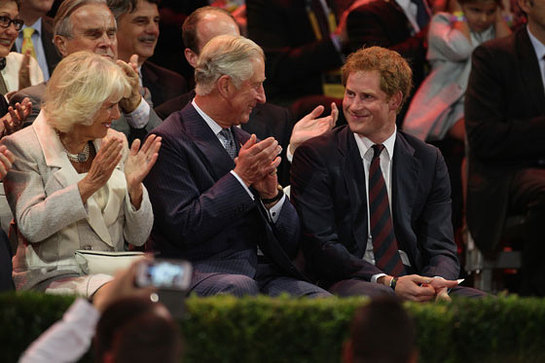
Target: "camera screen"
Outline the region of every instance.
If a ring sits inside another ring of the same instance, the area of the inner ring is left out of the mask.
[[[149,280],[153,286],[159,287],[184,288],[184,266],[167,262],[158,263],[149,265],[147,272]]]

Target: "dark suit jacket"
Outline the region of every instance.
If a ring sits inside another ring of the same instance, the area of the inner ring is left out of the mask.
[[[187,83],[183,76],[177,73],[157,65],[146,60],[142,65],[141,70],[143,86],[148,88],[151,93],[152,102],[154,107],[158,106],[175,97],[187,92]]]
[[[258,199],[254,201],[240,183],[230,172],[235,164],[212,131],[190,103],[184,109],[173,114],[151,132],[162,137],[162,148],[157,162],[145,180],[154,210],[155,222],[151,236],[153,247],[167,257],[185,258],[191,261],[197,271],[243,274],[254,278],[257,264],[256,249],[258,245],[267,257],[271,259],[282,273],[302,278],[291,262],[298,250],[299,220],[291,203],[286,199],[278,220],[273,227],[264,217]],[[233,127],[237,146],[246,141],[250,135],[241,129]]]
[[[422,33],[414,34],[414,29],[401,8],[394,0],[373,0],[352,10],[347,17],[347,31],[349,39],[349,47],[351,51],[356,51],[362,47],[379,46],[394,50],[401,54],[409,63],[413,72],[413,90],[416,90],[425,77],[426,57],[426,48],[425,46],[426,38]],[[409,99],[407,105],[410,103]]]
[[[284,186],[289,185],[289,174],[290,164],[287,160],[286,155],[293,125],[291,112],[286,108],[267,103],[263,104],[257,104],[250,115],[249,121],[241,126],[241,128],[251,134],[255,133],[258,138],[263,140],[268,137],[273,136],[279,143],[283,149],[281,156],[282,161],[278,169],[278,179],[280,184]],[[155,109],[159,117],[165,119],[171,114],[184,108],[195,96],[195,91],[193,90],[170,100]]]
[[[47,62],[50,76],[53,72],[56,66],[61,59],[61,57],[52,41],[53,37],[53,19],[49,17],[45,16],[42,19],[42,29],[41,38],[44,50],[45,55]]]
[[[343,59],[335,47],[330,37],[317,41],[307,13],[305,0],[246,0],[248,36],[263,48],[266,55],[266,73],[267,79],[265,86],[267,95],[273,103],[285,104],[287,100],[293,100],[303,96],[323,93],[321,77],[322,72],[338,68],[343,65]]]
[[[465,111],[466,127],[469,144],[469,172],[467,202],[467,222],[476,244],[484,251],[494,250],[499,240],[508,209],[509,190],[510,184],[516,172],[525,168],[545,166],[545,144],[542,139],[545,134],[545,95],[539,65],[525,26],[510,36],[488,42],[475,49],[472,58],[472,68],[465,99]]]
[[[372,275],[382,272],[375,266],[362,259],[366,248],[368,232],[365,180],[363,163],[353,134],[346,125],[324,135],[307,141],[296,150],[293,161],[291,198],[301,218],[303,227],[303,247],[307,264],[319,279],[335,281],[351,278],[370,280]],[[412,267],[408,272],[429,276],[441,276],[447,279],[458,278],[459,270],[451,223],[451,206],[449,177],[443,157],[436,148],[398,131],[395,144],[392,171],[392,214],[395,233],[400,249],[407,253]]]

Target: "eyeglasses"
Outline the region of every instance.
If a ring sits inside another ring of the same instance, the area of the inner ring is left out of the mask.
[[[12,19],[6,16],[0,16],[0,27],[4,28],[8,28],[12,23],[17,31],[21,30],[25,22],[21,19]]]

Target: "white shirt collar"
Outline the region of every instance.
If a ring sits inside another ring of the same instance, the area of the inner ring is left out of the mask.
[[[368,158],[369,161],[372,157],[373,153],[369,151],[375,143],[366,137],[362,135],[356,134],[358,133],[353,133],[362,159]],[[395,127],[394,131],[382,144],[384,145],[387,152],[385,155],[384,151],[381,155],[387,156],[390,160],[393,158],[394,148],[397,131],[397,127]]]
[[[526,27],[529,37],[534,49],[539,62],[543,61],[542,60],[545,55],[545,45],[538,40],[531,32],[529,28],[530,27]]]
[[[196,110],[199,115],[204,119],[207,124],[211,129],[215,135],[217,135],[221,132],[223,128],[218,124],[210,117],[199,108],[194,99],[193,99],[191,103]]]

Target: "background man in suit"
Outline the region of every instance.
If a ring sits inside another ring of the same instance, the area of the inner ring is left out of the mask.
[[[301,120],[294,126],[291,114],[287,108],[282,107],[266,102],[257,104],[250,115],[250,121],[241,125],[242,129],[251,134],[255,133],[258,138],[265,139],[271,136],[275,138],[282,147],[281,162],[277,173],[280,184],[285,186],[289,184],[289,172],[290,164],[287,158],[287,150],[291,143],[291,154],[298,145],[307,139],[321,134],[331,129],[334,125],[337,119],[338,112],[334,111],[332,115],[317,119],[324,111],[323,107],[318,108]],[[205,6],[194,11],[185,20],[182,27],[182,35],[185,46],[184,54],[189,64],[195,68],[201,51],[205,44],[214,37],[220,35],[240,35],[239,28],[234,17],[225,9],[209,6]],[[175,98],[156,108],[156,112],[162,119],[166,119],[170,114],[183,108],[195,97],[195,91],[192,90]]]
[[[372,47],[352,53],[342,69],[343,81],[346,87],[343,106],[348,125],[308,141],[297,149],[292,166],[292,198],[303,224],[303,248],[308,265],[319,280],[332,292],[342,295],[395,293],[406,300],[427,301],[436,297],[448,299],[447,289],[457,285],[459,270],[450,217],[450,187],[446,166],[440,152],[435,148],[397,130],[395,120],[411,88],[411,68],[397,52],[378,47]]]
[[[42,71],[45,81],[48,80],[56,65],[60,61],[61,57],[52,42],[53,34],[53,19],[45,15],[51,8],[54,0],[23,0],[19,15],[24,22],[23,31],[20,32],[16,40],[15,45],[18,52],[22,53],[23,40],[25,28],[33,28],[34,30],[31,36],[33,46],[37,61]]]
[[[147,60],[153,55],[159,35],[159,13],[158,6],[159,0],[108,0],[108,5],[112,11],[117,21],[118,30],[117,35],[119,59],[128,62],[133,54],[138,54],[138,66],[141,83],[146,89],[150,91],[153,107],[157,107],[166,101],[187,91],[186,80],[179,74],[157,65]]]
[[[163,136],[163,148],[158,162],[146,179],[156,216],[151,238],[154,248],[159,250],[164,257],[184,258],[193,262],[194,272],[191,290],[202,296],[228,292],[237,295],[264,293],[274,295],[285,292],[298,296],[321,296],[330,294],[307,282],[291,261],[298,252],[299,221],[294,208],[278,186],[276,168],[279,164],[281,148],[273,137],[261,141],[235,126],[247,122],[254,106],[267,100],[262,86],[265,79],[264,55],[260,47],[250,40],[240,36],[223,35],[213,38],[204,46],[195,69],[196,93],[194,100],[183,109],[171,115],[151,133]],[[258,245],[263,254],[258,256]]]
[[[80,50],[87,50],[111,58],[114,62],[117,58],[117,44],[116,33],[117,29],[114,17],[104,0],[64,0],[60,7],[54,20],[54,44],[63,57]],[[121,100],[119,107],[122,112],[121,117],[112,124],[112,128],[122,132],[127,136],[130,144],[134,139],[145,136],[147,132],[160,123],[160,119],[141,95],[138,75],[135,70],[138,56],[134,55],[129,65],[120,59],[116,61],[125,71],[132,87],[132,92],[130,96]],[[27,123],[32,122],[37,116],[41,108],[41,100],[45,92],[45,82],[38,85],[26,88],[16,93],[10,100],[11,105],[22,101],[24,97],[28,97],[32,103],[32,111],[26,120]]]
[[[510,36],[488,42],[475,49],[472,59],[472,69],[466,94],[465,106],[466,128],[469,144],[469,170],[467,204],[467,223],[475,242],[485,253],[495,251],[501,235],[506,216],[510,214],[523,214],[527,217],[524,230],[523,264],[520,294],[545,296],[545,269],[543,262],[545,247],[543,240],[545,213],[545,145],[543,141],[545,134],[545,94],[544,90],[545,44],[545,0],[519,0],[519,6],[527,15],[527,26],[520,28]]]
[[[344,60],[343,49],[347,40],[345,28],[336,26],[336,1],[324,0],[297,0],[293,1],[277,0],[246,0],[246,8],[248,36],[264,49],[266,56],[267,80],[265,84],[266,90],[271,102],[291,108],[296,120],[309,113],[317,104],[329,105],[332,101],[340,101],[339,92],[324,93],[324,80],[329,78],[328,73],[341,67]]]

